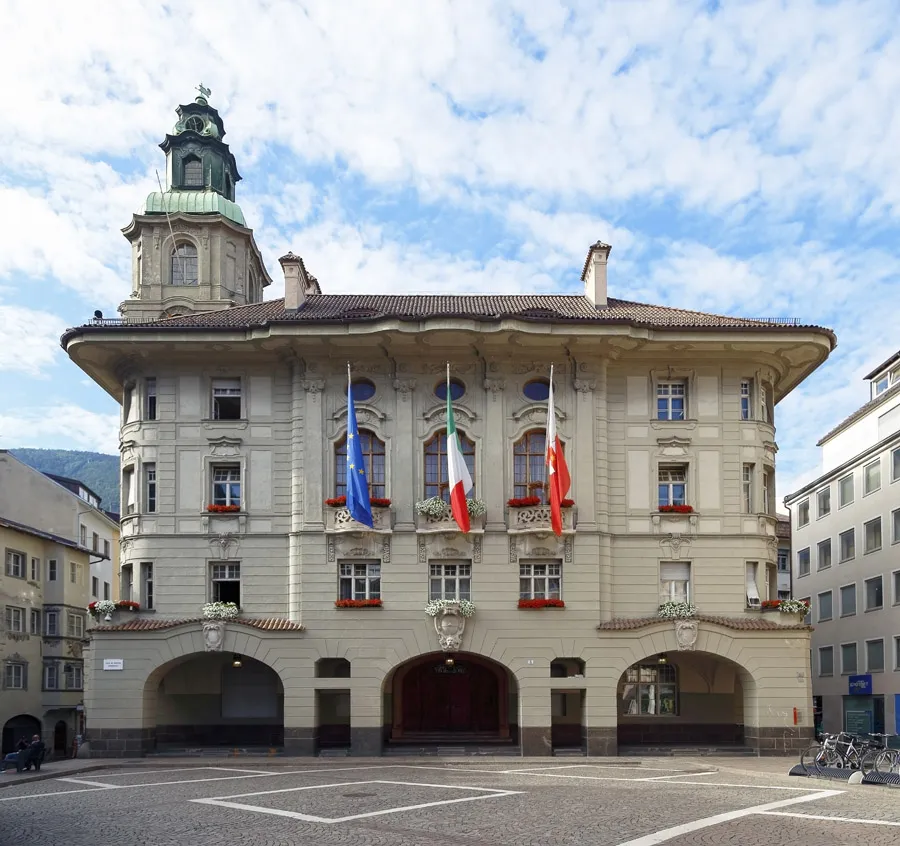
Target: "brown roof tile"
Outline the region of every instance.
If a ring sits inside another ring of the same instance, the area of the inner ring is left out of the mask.
[[[133,631],[151,631],[168,629],[184,625],[204,622],[203,618],[175,619],[151,619],[141,618],[118,624],[93,627],[92,632]],[[281,618],[271,618],[259,619],[239,618],[228,622],[232,624],[237,624],[247,626],[266,631],[304,631],[305,627],[300,624]]]
[[[767,619],[763,615],[744,618],[732,618],[699,614],[691,619],[711,623],[735,630],[752,631],[811,630],[811,626],[803,623],[784,625]],[[622,631],[638,629],[663,622],[672,622],[656,617],[646,618],[621,618],[602,623],[597,626],[597,630],[614,631]]]

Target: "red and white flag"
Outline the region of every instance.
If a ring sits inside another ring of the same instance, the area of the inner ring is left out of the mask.
[[[553,386],[553,366],[551,365],[546,432],[546,458],[550,505],[551,509],[551,525],[554,532],[557,536],[561,535],[563,523],[561,509],[561,504],[569,490],[571,481],[561,443],[556,433],[556,427]]]
[[[446,412],[447,424],[447,450],[448,476],[450,495],[450,503],[453,516],[461,531],[466,533],[470,531],[470,522],[466,498],[466,494],[473,489],[473,483],[461,450],[454,420],[449,370],[449,362],[447,368],[447,408]]]

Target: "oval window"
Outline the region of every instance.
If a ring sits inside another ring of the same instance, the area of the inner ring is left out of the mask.
[[[351,390],[354,401],[366,401],[375,395],[376,391],[376,387],[370,380],[364,379],[359,379],[352,382]]]
[[[524,395],[529,399],[533,401],[546,401],[549,397],[549,389],[550,385],[549,380],[538,379],[527,382],[524,386],[523,391]]]
[[[466,390],[465,385],[459,380],[455,379],[451,379],[449,383],[451,400],[459,400],[465,394]],[[434,392],[435,396],[442,400],[446,400],[447,396],[447,381],[441,381],[436,386]]]

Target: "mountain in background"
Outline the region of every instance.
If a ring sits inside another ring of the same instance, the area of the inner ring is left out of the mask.
[[[89,488],[101,498],[101,505],[106,510],[118,512],[120,503],[119,482],[120,456],[84,451],[21,448],[8,450],[11,454],[24,463],[40,471],[76,479]]]

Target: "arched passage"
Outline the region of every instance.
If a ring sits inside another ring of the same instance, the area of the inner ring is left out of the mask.
[[[41,735],[41,721],[30,715],[22,714],[11,718],[4,724],[2,734],[2,751],[4,755],[15,750],[17,742],[23,738],[29,742],[35,734]]]
[[[715,654],[701,651],[669,651],[649,655],[628,667],[620,676],[617,688],[617,739],[619,748],[657,746],[738,746],[744,743],[745,716],[754,709],[755,684],[750,674],[737,663]]]
[[[518,694],[515,679],[503,665],[474,653],[456,653],[451,656],[437,652],[417,657],[395,668],[386,678],[384,688],[385,723],[387,740],[391,743],[517,743],[517,712]]]
[[[144,727],[151,729],[157,749],[174,749],[190,747],[249,747],[270,748],[284,744],[284,690],[280,677],[271,667],[253,658],[220,652],[204,652],[185,655],[158,667],[148,677],[144,686]]]

